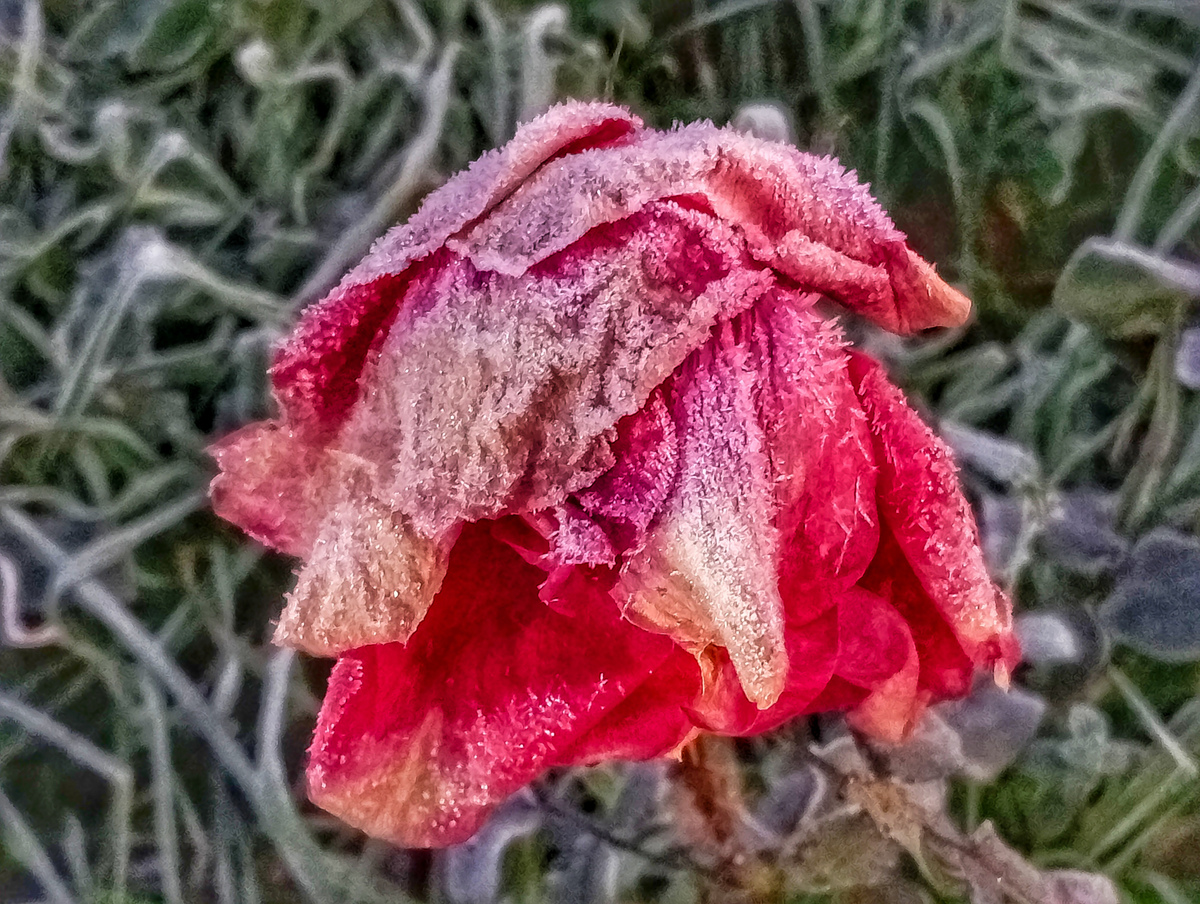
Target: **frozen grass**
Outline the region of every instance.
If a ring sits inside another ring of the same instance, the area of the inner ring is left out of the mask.
[[[1200,293],[1196,222],[1200,215],[1200,17],[1190,0],[900,0],[661,2],[574,0],[570,4],[154,0],[44,3],[0,0],[0,686],[0,901],[386,901],[507,894],[520,901],[597,899],[692,901],[710,886],[704,863],[643,810],[658,773],[617,768],[556,777],[513,804],[475,849],[431,858],[365,841],[305,805],[297,779],[323,680],[322,667],[270,648],[265,639],[289,577],[289,563],[265,554],[206,511],[209,438],[266,413],[265,365],[270,346],[300,305],[319,296],[387,225],[408,215],[425,192],[558,96],[614,96],[662,126],[674,119],[730,119],[744,103],[774,101],[786,109],[800,145],[837,154],[867,178],[920,250],[969,287],[980,313],[972,328],[914,344],[861,336],[940,420],[967,469],[996,571],[1066,642],[1019,677],[1050,706],[1039,736],[1000,777],[957,782],[950,808],[968,830],[987,818],[1038,865],[1106,870],[1130,900],[1168,904],[1200,898],[1200,625],[1200,357],[1193,302]],[[739,746],[740,768],[765,807],[802,775],[790,766],[813,726]],[[858,881],[860,864],[827,864],[814,847],[779,857],[792,880],[770,894],[801,901],[799,886]]]

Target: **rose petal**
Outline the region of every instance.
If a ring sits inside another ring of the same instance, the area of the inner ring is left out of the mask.
[[[336,485],[334,466],[323,448],[301,439],[295,432],[274,422],[250,424],[210,446],[209,451],[221,470],[210,486],[213,508],[219,516],[237,525],[260,542],[294,556],[306,556],[311,549]]]
[[[836,603],[831,601],[816,618],[802,622],[788,621],[785,632],[788,666],[784,688],[774,704],[764,709],[748,698],[726,652],[718,648],[711,648],[703,693],[688,711],[692,719],[701,729],[731,736],[747,736],[771,730],[802,714],[824,709],[818,703],[834,674],[838,656],[839,632]]]
[[[652,629],[667,633],[696,651],[713,642],[726,648],[748,696],[764,709],[776,701],[784,687],[787,665],[783,634],[784,612],[778,589],[777,564],[778,536],[773,524],[777,507],[764,436],[755,402],[759,362],[748,342],[751,318],[717,326],[711,341],[691,356],[673,379],[670,400],[680,446],[679,475],[674,490],[642,551],[628,555],[619,579],[618,593],[624,596],[627,616]]]
[[[693,355],[669,384],[680,450],[679,473],[663,513],[640,550],[627,558],[618,587],[632,618],[651,629],[666,632],[695,651],[712,642],[726,647],[749,697],[767,709],[783,689],[788,657],[782,649],[782,612],[798,623],[812,620],[836,597],[825,589],[850,588],[864,572],[872,556],[878,534],[874,509],[874,467],[868,426],[846,368],[841,334],[811,311],[812,296],[775,289],[760,300],[755,310],[718,329],[708,346]]]
[[[428,197],[419,212],[405,224],[392,229],[323,301],[307,308],[293,333],[277,354],[272,371],[274,385],[289,424],[327,431],[342,424],[357,396],[357,382],[367,355],[389,328],[412,275],[406,273],[410,265],[434,253],[450,236],[477,220],[548,160],[623,140],[642,123],[626,110],[609,104],[566,103],[521,127],[506,146],[483,156]]]
[[[764,388],[758,393],[759,414],[765,426],[779,512],[775,521],[782,538],[779,568],[780,587],[789,617],[802,622],[814,617],[836,597],[822,588],[846,589],[854,585],[869,565],[877,545],[878,527],[875,506],[875,469],[869,427],[847,370],[844,339],[837,326],[821,319],[813,310],[784,291],[758,304],[769,341],[763,353]]]
[[[869,694],[851,713],[851,722],[867,734],[890,741],[898,741],[907,735],[922,710],[924,701],[918,693],[920,664],[917,650],[910,628],[897,609],[875,594],[856,588],[839,601],[839,649],[836,673],[841,679],[868,690]]]
[[[918,688],[934,701],[963,696],[969,691],[976,665],[980,663],[968,654],[943,610],[928,593],[890,529],[885,526],[881,532],[879,547],[875,558],[860,585],[888,601],[903,616],[916,645],[919,662]]]
[[[556,613],[537,600],[537,586],[544,574],[492,536],[487,523],[467,526],[454,549],[444,584],[430,611],[407,645],[371,645],[343,655],[334,669],[307,768],[313,801],[371,834],[408,846],[444,845],[469,838],[496,804],[551,766],[618,755],[646,758],[662,755],[678,745],[691,729],[677,702],[662,701],[645,715],[640,739],[619,709],[647,681],[676,694],[687,691],[687,658],[667,664],[677,648],[666,638],[643,632],[622,621],[613,603],[601,593],[574,618]]]
[[[820,158],[706,123],[696,123],[669,132],[639,131],[627,143],[564,159],[532,176],[474,227],[448,243],[453,250],[470,258],[480,268],[518,276],[551,254],[569,246],[596,226],[626,218],[654,201],[666,198],[699,198],[722,221],[738,224],[755,257],[809,289],[830,295],[898,332],[962,323],[969,311],[969,301],[937,277],[932,267],[916,256],[867,190],[831,158]]]
[[[609,447],[617,421],[640,410],[651,394],[707,336],[714,319],[735,315],[770,287],[772,275],[752,266],[737,235],[706,215],[666,202],[649,206],[635,217],[602,229],[520,278],[478,271],[466,260],[456,259],[415,283],[396,325],[363,379],[363,393],[338,442],[343,449],[374,463],[380,474],[377,493],[388,505],[411,516],[419,532],[434,537],[459,522],[514,512],[552,509],[573,492],[587,487],[615,463]]]
[[[371,495],[366,478],[347,472],[343,493],[326,517],[274,633],[273,642],[317,655],[332,656],[342,651],[369,644],[407,641],[429,608],[443,580],[455,532],[433,541],[416,532],[408,518],[390,509]]]
[[[617,425],[618,437],[610,448],[616,464],[586,489],[577,494],[579,505],[590,514],[626,524],[634,529],[624,546],[641,545],[646,529],[662,509],[674,485],[678,470],[678,436],[673,419],[660,391],[656,390],[639,411],[622,419]]]
[[[683,708],[684,703],[695,698],[700,685],[700,674],[695,658],[678,647],[674,647],[665,661],[624,700],[606,714],[557,757],[559,765],[598,763],[614,759],[642,760],[647,758],[646,750],[658,750],[658,757],[671,755],[696,733]]]
[[[850,352],[850,371],[871,427],[879,470],[878,493],[880,515],[927,593],[973,662],[1008,669],[1016,665],[1017,652],[1012,630],[1011,606],[987,573],[972,511],[961,491],[949,449],[928,428],[876,363],[860,353]]]

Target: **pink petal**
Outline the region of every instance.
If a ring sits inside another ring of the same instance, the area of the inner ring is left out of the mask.
[[[909,332],[928,327],[962,323],[969,311],[969,301],[937,277],[932,267],[913,254],[878,204],[835,160],[804,154],[784,144],[768,142],[706,123],[696,123],[668,132],[638,131],[630,142],[561,160],[533,175],[473,228],[448,242],[452,249],[470,258],[480,268],[518,276],[551,254],[568,247],[597,226],[625,218],[663,198],[696,199],[719,219],[741,228],[756,259],[793,279],[804,289],[826,293],[897,331]]]
[[[959,486],[956,470],[946,445],[932,433],[876,363],[860,353],[851,353],[850,371],[870,423],[879,470],[878,493],[880,515],[923,588],[972,662],[1007,669],[1015,665],[1017,657],[1009,602],[992,581],[985,566],[972,511]],[[921,634],[914,625],[914,635],[920,644]]]
[[[649,759],[674,749],[692,730],[680,707],[698,687],[694,664],[665,638],[643,632],[622,621],[613,602],[600,593],[573,618],[556,613],[537,600],[537,586],[544,574],[494,538],[487,523],[464,527],[438,598],[408,644],[371,645],[343,655],[334,670],[312,747],[308,775],[312,800],[343,819],[379,837],[407,846],[442,845],[464,840],[476,830],[493,807],[551,766],[623,756]]]
[[[726,648],[747,695],[763,708],[771,707],[786,686],[789,656],[784,641],[784,620],[803,624],[818,617],[840,589],[852,587],[871,561],[878,535],[874,505],[874,467],[869,430],[848,373],[841,334],[811,311],[813,297],[778,289],[761,298],[755,310],[717,328],[709,344],[692,355],[668,385],[679,450],[678,474],[661,514],[639,548],[627,554],[616,592],[624,595],[627,614],[651,630],[663,631],[694,651],[714,643]]]
[[[333,656],[345,650],[369,644],[407,641],[431,605],[443,579],[456,530],[432,539],[415,530],[410,519],[383,504],[372,495],[368,480],[352,471],[343,471],[343,486],[325,515],[309,556],[300,570],[294,590],[290,593],[273,637],[274,642],[320,656]]]
[[[413,273],[406,273],[413,263],[431,256],[448,238],[481,217],[524,180],[550,160],[624,140],[641,122],[622,108],[606,104],[565,103],[522,127],[507,145],[482,157],[431,195],[409,222],[390,231],[323,301],[306,309],[294,332],[278,352],[272,371],[275,388],[290,424],[327,432],[342,424],[357,396],[357,381],[368,354],[387,332]]]
[[[678,438],[673,418],[660,390],[656,390],[639,411],[622,419],[617,425],[617,438],[610,448],[616,463],[590,486],[577,494],[579,505],[592,515],[625,524],[633,529],[625,545],[640,545],[646,529],[661,510],[674,486],[678,470]]]
[[[275,422],[249,424],[208,448],[221,470],[210,487],[213,508],[219,516],[237,525],[260,542],[291,555],[304,557],[311,549],[336,485],[332,463],[322,447],[303,440],[293,431]]]
[[[684,711],[683,704],[695,698],[701,680],[695,658],[676,646],[665,661],[623,701],[608,712],[556,758],[559,765],[594,764],[616,759],[638,760],[672,754],[696,733]],[[654,750],[659,752],[648,757],[646,750]]]

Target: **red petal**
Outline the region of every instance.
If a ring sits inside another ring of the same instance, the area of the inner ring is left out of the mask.
[[[650,759],[676,747],[691,729],[680,707],[695,691],[697,677],[687,680],[687,660],[668,662],[677,651],[668,639],[641,631],[621,621],[612,600],[600,593],[573,618],[559,614],[537,600],[538,584],[545,575],[491,535],[489,524],[467,525],[452,554],[449,571],[435,602],[406,647],[396,644],[369,646],[341,656],[335,669],[314,739],[308,773],[313,801],[369,833],[409,846],[445,845],[469,838],[496,804],[552,766],[622,756]]]
[[[695,698],[700,684],[700,674],[695,658],[680,648],[675,646],[665,661],[623,701],[606,714],[556,758],[559,765],[599,763],[614,759],[648,759],[647,750],[660,751],[654,756],[664,756],[679,748],[694,732],[682,706]]]
[[[694,651],[713,643],[727,648],[749,696],[761,706],[771,706],[785,685],[784,618],[797,625],[814,620],[842,591],[853,586],[869,564],[878,536],[874,506],[874,466],[869,429],[848,373],[841,334],[811,311],[813,297],[777,289],[760,299],[754,310],[715,330],[709,343],[692,355],[667,385],[679,448],[679,471],[663,509],[641,548],[628,553],[618,587],[638,624],[667,633]]]
[[[837,597],[831,590],[843,590],[854,585],[868,567],[877,544],[878,528],[875,506],[875,472],[870,431],[847,369],[845,342],[836,325],[822,320],[815,312],[781,292],[758,306],[769,331],[769,348],[764,355],[766,386],[759,394],[759,410],[767,432],[776,495],[780,509],[775,521],[782,537],[779,571],[780,587],[790,619],[803,622],[817,615]]]
[[[858,728],[871,735],[893,741],[901,741],[915,723],[925,701],[918,693],[919,658],[910,627],[899,611],[878,595],[856,588],[839,601],[839,651],[836,672],[841,679],[868,690],[868,696],[853,709],[851,718]]]
[[[674,422],[660,390],[656,390],[639,411],[622,419],[617,425],[618,437],[611,447],[616,463],[589,487],[576,495],[580,504],[590,514],[626,524],[634,529],[625,546],[637,545],[652,521],[660,512],[674,485],[678,470],[678,440]]]
[[[901,615],[908,626],[916,646],[919,662],[918,687],[935,700],[963,697],[970,690],[973,674],[978,663],[969,656],[942,610],[928,594],[890,529],[884,528],[876,557],[861,583],[863,587],[887,600]]]
[[[690,710],[691,718],[701,729],[734,736],[747,736],[771,730],[802,714],[823,710],[816,702],[832,678],[838,660],[839,632],[836,605],[823,606],[824,613],[805,623],[787,623],[785,634],[788,668],[783,689],[776,702],[764,710],[748,699],[725,651],[713,648],[711,668],[706,674],[704,694]]]
[[[880,515],[922,587],[972,661],[981,666],[1014,667],[1017,656],[1009,602],[992,581],[986,569],[973,513],[959,486],[956,470],[946,445],[932,433],[876,363],[862,354],[851,353],[850,370],[871,426],[879,471],[878,494]],[[923,641],[914,625],[918,646]]]
[[[643,550],[627,554],[617,588],[628,616],[654,630],[666,632],[696,652],[714,643],[726,648],[747,694],[764,708],[775,702],[785,685],[784,614],[778,588],[775,486],[756,400],[762,361],[754,342],[756,319],[748,315],[715,328],[711,341],[691,355],[672,380],[669,396],[680,447],[679,477]]]
[[[358,397],[358,380],[369,352],[378,346],[391,326],[402,298],[414,274],[410,272],[381,277],[367,284],[339,287],[322,301],[307,308],[291,334],[278,350],[270,372],[274,389],[288,424],[319,438],[327,437],[343,423]]]

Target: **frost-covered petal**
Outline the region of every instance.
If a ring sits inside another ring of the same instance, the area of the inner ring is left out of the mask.
[[[748,696],[763,708],[773,704],[783,689],[788,666],[783,637],[784,612],[778,589],[777,564],[778,536],[773,524],[777,507],[764,435],[755,402],[759,362],[746,334],[752,327],[749,319],[718,325],[710,342],[693,354],[674,377],[668,396],[679,439],[679,472],[674,489],[642,550],[627,555],[616,592],[624,596],[627,616],[653,630],[665,632],[698,652],[710,643],[725,647]]]
[[[575,491],[586,488],[615,463],[609,447],[619,420],[640,410],[653,392],[709,334],[712,323],[748,307],[773,284],[773,275],[752,265],[737,233],[702,212],[662,201],[623,221],[599,229],[521,277],[478,270],[469,260],[456,257],[415,283],[393,329],[362,377],[362,394],[338,441],[342,448],[376,465],[378,497],[409,516],[422,533],[434,537],[461,521],[553,508]]]
[[[764,709],[748,698],[727,653],[721,648],[712,648],[706,653],[704,690],[688,710],[693,720],[703,730],[734,736],[747,736],[771,730],[802,714],[819,710],[818,701],[834,676],[839,650],[839,628],[836,600],[816,607],[822,613],[806,621],[790,620],[784,629],[788,666],[782,691],[774,703]]]
[[[290,424],[325,432],[341,425],[358,395],[357,382],[366,358],[390,328],[402,298],[414,274],[408,272],[412,264],[430,257],[455,233],[469,226],[549,160],[622,141],[642,123],[625,109],[607,104],[562,103],[519,129],[509,144],[480,158],[432,194],[408,222],[391,230],[324,300],[306,309],[297,327],[278,352],[272,370],[275,389]]]
[[[874,504],[874,470],[869,429],[848,373],[841,334],[812,311],[813,296],[777,288],[760,299],[755,309],[716,329],[708,345],[693,354],[667,385],[678,448],[678,473],[662,513],[638,549],[627,555],[616,592],[625,596],[629,617],[700,652],[708,643],[725,647],[748,696],[763,708],[771,707],[784,689],[789,663],[783,636],[785,618],[804,623],[817,617],[834,598],[829,589],[850,588],[867,568],[878,536]]]
[[[622,419],[617,425],[617,438],[610,447],[616,463],[592,484],[576,495],[580,506],[594,516],[631,527],[628,546],[636,540],[639,545],[646,529],[661,510],[675,484],[678,470],[678,438],[674,420],[660,390],[656,390],[639,411]]]
[[[926,593],[950,627],[969,659],[979,665],[995,665],[1006,671],[1015,665],[1018,653],[1012,630],[1011,605],[987,573],[972,511],[961,490],[949,449],[932,433],[876,363],[860,353],[851,353],[850,369],[871,428],[878,467],[878,499],[881,518]],[[914,625],[914,637],[922,634]]]
[[[667,132],[639,130],[627,142],[560,160],[533,175],[475,226],[450,241],[449,246],[485,269],[519,275],[549,255],[569,246],[596,226],[620,220],[663,198],[696,198],[720,219],[741,228],[756,259],[796,280],[803,288],[827,294],[872,317],[889,329],[903,332],[963,322],[969,311],[969,301],[938,278],[932,267],[915,255],[865,187],[831,158],[821,158],[706,123],[696,123]]]
[[[370,491],[366,477],[351,468],[344,468],[336,501],[329,508],[274,633],[274,643],[329,657],[343,651],[368,644],[406,641],[423,618],[441,584],[456,530],[433,540],[415,531],[410,519],[380,502]]]
[[[641,631],[622,621],[614,603],[602,594],[570,618],[540,603],[536,588],[545,574],[492,536],[489,523],[466,526],[455,547],[441,592],[408,644],[370,645],[342,655],[335,666],[311,751],[308,776],[313,801],[373,835],[407,846],[444,845],[469,838],[496,804],[551,766],[620,756],[646,758],[662,755],[677,746],[692,730],[680,707],[683,700],[657,697],[642,712],[642,734],[634,732],[620,706],[645,687],[685,694],[699,683],[687,673],[690,657],[671,659],[679,652],[667,638]]]
[[[757,394],[760,416],[765,427],[778,513],[774,522],[781,536],[779,580],[789,617],[803,621],[816,615],[835,598],[827,588],[844,589],[854,585],[870,563],[878,538],[873,450],[867,421],[848,373],[844,339],[837,326],[820,318],[807,304],[782,291],[759,303],[765,334],[761,365],[763,388]]]
[[[322,520],[336,488],[336,466],[324,448],[298,437],[293,430],[274,422],[247,425],[210,446],[209,451],[221,470],[209,488],[215,512],[264,544],[294,556],[305,556],[312,549]]]

